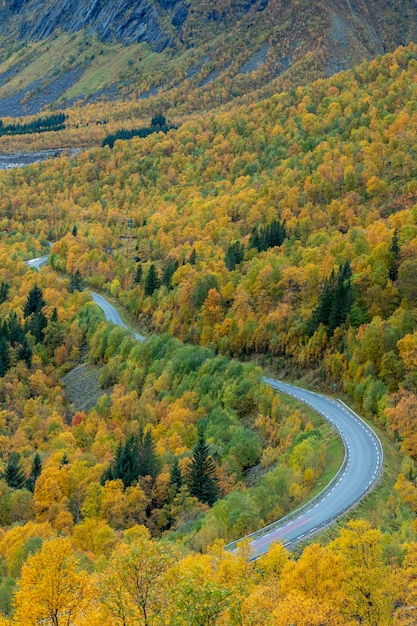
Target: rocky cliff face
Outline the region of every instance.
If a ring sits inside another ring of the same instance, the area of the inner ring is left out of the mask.
[[[187,27],[191,25],[193,41],[204,33],[204,39],[212,27],[212,36],[216,37],[216,24],[234,26],[245,14],[250,15],[249,23],[253,23],[255,14],[261,15],[266,8],[269,17],[265,22],[265,29],[272,32],[280,28],[279,21],[275,24],[269,18],[291,13],[294,20],[305,24],[307,29],[311,23],[311,14],[322,20],[325,15],[329,16],[330,28],[327,34],[336,46],[336,50],[345,49],[348,61],[353,49],[362,47],[364,53],[377,54],[417,38],[417,12],[415,0],[403,0],[399,3],[388,0],[317,0],[313,3],[307,0],[198,0],[5,0],[0,11],[0,32],[12,33],[22,39],[44,39],[60,28],[67,32],[76,32],[86,27],[88,33],[95,34],[104,42],[117,40],[127,44],[137,42],[148,42],[156,52],[175,45],[182,40],[187,43]],[[245,28],[251,25],[242,23]]]
[[[147,42],[158,52],[169,46],[175,44],[178,30],[186,18],[187,10],[182,0],[163,0],[159,1],[145,0],[138,0],[134,2],[127,0],[65,0],[61,2],[53,0],[42,2],[38,0],[12,0],[3,15],[4,24],[16,32],[21,39],[43,39],[48,37],[58,28],[70,33],[86,28],[88,33],[95,34],[104,42],[117,40],[127,44],[137,42]]]

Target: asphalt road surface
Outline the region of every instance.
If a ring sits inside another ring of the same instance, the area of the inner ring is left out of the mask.
[[[238,543],[244,539],[248,541],[254,558],[266,552],[273,542],[280,541],[286,546],[291,546],[322,528],[327,526],[360,501],[373,487],[381,474],[383,461],[383,452],[381,444],[376,434],[361,418],[342,402],[265,376],[263,380],[273,388],[306,403],[319,413],[339,432],[345,446],[345,458],[340,470],[322,492],[309,502],[289,515],[250,535],[228,545],[228,549],[236,552]],[[92,293],[93,300],[103,311],[107,320],[129,330],[114,307],[103,297],[96,293]],[[38,269],[47,262],[47,255],[27,262],[29,266]],[[139,341],[144,341],[145,337],[136,333],[132,333]]]
[[[36,258],[26,261],[26,263],[28,266],[38,270],[44,265],[46,264],[48,259],[48,255],[47,255],[40,257]]]
[[[254,558],[267,551],[271,542],[280,541],[288,547],[331,523],[363,498],[375,484],[381,473],[383,461],[383,453],[381,443],[372,429],[356,414],[342,402],[289,384],[265,377],[264,380],[272,387],[309,405],[324,417],[339,432],[345,447],[345,459],[338,473],[328,486],[315,498],[297,511],[247,537]],[[236,550],[238,542],[234,542],[228,546],[232,551]]]
[[[102,296],[92,291],[92,296],[94,301],[103,311],[105,315],[106,320],[111,322],[125,329],[130,331],[134,337],[140,341],[144,341],[145,337],[137,333],[132,332],[128,327],[122,320],[119,314],[115,308]]]

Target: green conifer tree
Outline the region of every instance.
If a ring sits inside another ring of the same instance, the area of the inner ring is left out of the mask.
[[[389,250],[390,254],[389,268],[389,277],[393,282],[397,280],[398,276],[398,271],[400,259],[400,245],[399,240],[398,229],[395,229],[393,235],[391,243]]]
[[[36,284],[30,291],[28,295],[27,300],[24,306],[23,313],[24,311],[24,318],[28,318],[31,314],[35,313],[39,313],[45,305],[42,291]]]
[[[170,472],[169,491],[169,497],[172,501],[183,485],[183,479],[182,474],[177,457],[175,457],[174,463],[171,468]]]
[[[139,475],[144,476],[150,476],[154,481],[158,473],[158,461],[155,450],[155,446],[151,430],[149,428],[143,437],[142,444],[139,453]]]
[[[130,435],[127,439],[124,445],[120,443],[117,449],[114,465],[112,470],[113,478],[114,480],[121,479],[125,488],[136,484],[139,474],[139,453],[138,438],[134,435]]]
[[[32,462],[31,472],[26,482],[26,486],[29,491],[34,492],[35,484],[37,479],[40,475],[42,470],[42,464],[41,457],[37,451]]]
[[[5,325],[5,329],[7,333],[8,340],[13,347],[17,344],[22,343],[24,338],[24,331],[22,327],[21,321],[16,312],[14,311],[10,313],[10,314]]]
[[[11,286],[7,283],[3,281],[0,285],[0,304],[4,303],[7,299],[10,287]]]
[[[195,249],[193,248],[191,252],[188,260],[189,264],[194,265],[196,264],[197,256]]]
[[[7,371],[10,367],[10,349],[9,345],[4,336],[0,336],[0,377],[5,375]]]
[[[38,312],[34,312],[26,323],[25,330],[30,332],[34,337],[37,343],[43,343],[44,339],[44,330],[47,326],[48,321],[46,317],[41,310]]]
[[[100,484],[104,486],[106,482],[114,480],[113,467],[111,463],[106,469],[101,476],[100,480]]]
[[[160,283],[156,268],[154,264],[151,264],[145,279],[144,291],[146,296],[151,296],[158,287],[159,289]]]
[[[18,356],[19,360],[24,360],[28,368],[30,368],[32,364],[32,357],[33,351],[25,335],[22,340],[21,344],[18,349]]]
[[[169,290],[172,286],[172,278],[175,272],[178,268],[178,261],[176,260],[169,259],[163,273],[162,282],[162,284],[166,286]]]
[[[244,247],[239,240],[229,246],[225,258],[225,262],[226,266],[229,271],[233,271],[237,265],[241,263],[244,257]]]
[[[69,465],[69,460],[66,452],[65,451],[61,459],[60,464],[60,468],[62,468],[67,465]]]
[[[8,463],[4,472],[4,478],[10,488],[15,489],[21,489],[25,486],[26,482],[26,478],[20,466],[20,458],[18,453],[14,452],[10,456]]]
[[[10,357],[10,350],[9,345],[4,336],[0,336],[0,377],[4,376],[10,367],[11,362]]]
[[[143,273],[143,269],[141,263],[138,263],[135,274],[134,281],[136,284],[140,284],[142,279]]]
[[[77,291],[81,292],[83,289],[83,283],[81,274],[79,270],[77,269],[75,273],[71,275],[70,284],[69,288],[71,293]]]
[[[189,489],[191,495],[196,497],[202,502],[211,505],[215,502],[218,497],[218,486],[214,475],[216,468],[214,461],[210,455],[209,448],[205,440],[203,432],[200,432],[198,440],[193,450],[193,457],[187,473],[187,482]]]

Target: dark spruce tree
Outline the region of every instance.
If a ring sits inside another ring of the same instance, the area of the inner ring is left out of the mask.
[[[140,284],[142,279],[143,273],[143,269],[141,263],[138,263],[135,274],[134,281],[136,284]]]
[[[202,432],[200,432],[198,440],[193,450],[193,455],[191,463],[188,469],[186,480],[191,495],[196,497],[201,502],[212,506],[218,497],[218,486],[215,477],[216,466],[210,454],[209,449]]]
[[[152,128],[159,127],[165,127],[166,125],[166,120],[165,116],[161,114],[156,114],[158,115],[153,116],[151,120],[151,126]]]
[[[31,314],[36,313],[40,313],[42,309],[46,304],[43,297],[43,293],[41,289],[36,285],[30,290],[23,310],[24,318],[28,318]]]
[[[286,232],[286,228],[285,221],[281,222],[274,220],[270,225],[266,227],[265,232],[265,238],[266,244],[268,248],[274,247],[281,246],[287,236]]]
[[[270,225],[258,227],[256,225],[252,230],[249,242],[249,248],[255,248],[259,251],[264,251],[272,247],[280,247],[287,236],[285,222],[281,222],[274,220]]]
[[[79,270],[77,269],[75,273],[71,275],[69,289],[72,294],[76,291],[82,292],[83,288],[83,283],[81,274]]]
[[[10,367],[11,363],[10,354],[10,350],[9,345],[6,339],[3,335],[0,335],[0,377],[4,376]]]
[[[158,476],[159,464],[155,449],[155,445],[153,439],[151,430],[149,428],[145,434],[141,430],[139,437],[139,476],[150,476],[154,480]]]
[[[194,265],[196,264],[197,256],[195,249],[193,248],[189,256],[188,263],[192,265]]]
[[[398,276],[398,271],[400,260],[400,246],[398,233],[398,229],[395,229],[393,235],[391,243],[389,250],[390,254],[389,267],[389,277],[393,282],[397,280]]]
[[[145,279],[144,292],[146,296],[151,296],[160,286],[160,282],[155,265],[151,264]]]
[[[169,289],[173,288],[172,287],[172,278],[174,274],[178,268],[178,261],[176,260],[169,259],[165,268],[163,272],[162,280],[162,284],[166,286]]]
[[[11,454],[3,476],[9,487],[13,489],[21,489],[25,487],[26,483],[26,478],[20,466],[20,458],[17,453],[13,452]]]
[[[121,442],[117,448],[113,471],[113,480],[121,479],[125,488],[136,484],[139,474],[139,453],[138,438],[134,435],[130,435],[123,446]]]
[[[100,484],[104,486],[106,482],[114,480],[113,467],[114,466],[110,465],[109,466],[103,473],[100,478]]]
[[[130,435],[124,444],[120,442],[117,449],[114,462],[108,467],[102,475],[100,481],[103,486],[107,481],[121,479],[125,488],[136,484],[139,477],[149,476],[154,480],[158,474],[159,470],[159,460],[156,454],[151,431],[149,429],[144,435],[143,430],[140,430],[138,435],[134,434]]]
[[[328,327],[331,334],[333,334],[336,328],[343,324],[346,320],[348,314],[352,306],[353,302],[352,288],[350,278],[352,274],[350,266],[347,260],[344,265],[340,268],[333,295],[332,304],[328,322]]]
[[[31,347],[26,337],[27,336],[24,336],[20,345],[18,349],[18,356],[19,360],[25,361],[26,364],[28,368],[30,368],[32,364],[32,356],[33,352]]]
[[[18,344],[21,344],[23,341],[25,336],[21,321],[16,312],[13,311],[9,316],[6,323],[7,333],[8,339],[11,345],[14,347]]]
[[[184,483],[181,470],[179,464],[178,459],[179,458],[175,457],[174,463],[171,468],[170,472],[169,491],[169,496],[170,500],[173,500],[178,492],[179,492]]]
[[[30,332],[34,337],[37,343],[43,343],[44,339],[44,332],[43,332],[46,327],[48,322],[46,316],[40,311],[31,315],[30,319],[26,322],[25,326],[25,330]]]
[[[239,240],[229,246],[225,256],[225,262],[226,266],[229,271],[233,271],[237,265],[243,261],[245,249]]]
[[[176,129],[177,127],[173,125],[167,124],[164,115],[159,114],[152,117],[150,127],[145,127],[130,129],[119,129],[116,133],[108,135],[105,137],[102,143],[102,147],[107,145],[112,149],[116,140],[128,140],[137,137],[144,138],[153,133],[160,132],[165,133],[172,129]]]
[[[0,304],[4,303],[7,299],[10,287],[10,285],[9,284],[5,282],[1,282],[0,287]]]
[[[308,332],[311,337],[320,325],[320,324],[327,325],[329,319],[332,306],[334,289],[335,287],[335,274],[333,269],[330,277],[324,281],[323,285],[322,285],[317,306],[313,312],[308,324]]]
[[[61,459],[60,464],[60,469],[61,469],[66,466],[69,465],[69,459],[66,452],[65,451]]]
[[[33,493],[35,488],[36,481],[40,475],[42,470],[42,463],[41,458],[38,452],[34,456],[32,463],[31,471],[29,476],[26,481],[26,488]]]
[[[30,290],[23,311],[26,321],[24,329],[25,334],[28,330],[34,336],[37,343],[42,343],[44,339],[44,332],[43,332],[47,325],[47,319],[42,310],[46,303],[45,303],[42,290],[36,285]]]
[[[353,293],[350,279],[352,274],[348,260],[339,269],[337,275],[333,269],[329,278],[324,281],[319,297],[318,303],[308,323],[308,332],[311,337],[317,329],[322,324],[328,328],[330,334],[333,335],[336,328],[345,322],[353,303]]]

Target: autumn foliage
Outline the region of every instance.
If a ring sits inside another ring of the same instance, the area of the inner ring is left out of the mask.
[[[0,403],[0,609],[19,625],[71,618],[75,623],[212,624],[385,625],[414,624],[417,490],[415,415],[417,406],[417,285],[417,172],[415,163],[417,50],[413,45],[352,70],[251,104],[190,120],[174,131],[115,143],[113,149],[103,148],[0,174],[0,322]],[[280,399],[263,383],[254,357],[295,377],[308,371],[327,390],[343,390],[363,413],[385,429],[405,458],[394,492],[373,515],[383,531],[363,521],[352,522],[326,546],[312,545],[294,558],[278,545],[255,563],[248,561],[245,545],[239,558],[223,552],[216,542],[233,540],[279,517],[301,502],[324,471],[327,451],[325,438],[304,412]],[[123,329],[106,324],[88,292],[74,287],[73,276],[119,300],[152,337],[141,344]],[[86,410],[67,403],[62,376],[85,358],[96,371],[103,394]],[[200,441],[213,488],[209,497],[195,487],[192,470]],[[47,251],[51,240],[50,268],[35,274],[23,261]],[[47,576],[59,580],[63,575],[62,595],[52,607]],[[26,307],[36,287],[43,293],[40,307]],[[150,575],[135,588],[139,561]],[[41,458],[40,473],[34,472],[36,452]],[[50,560],[52,547],[61,558]]]

